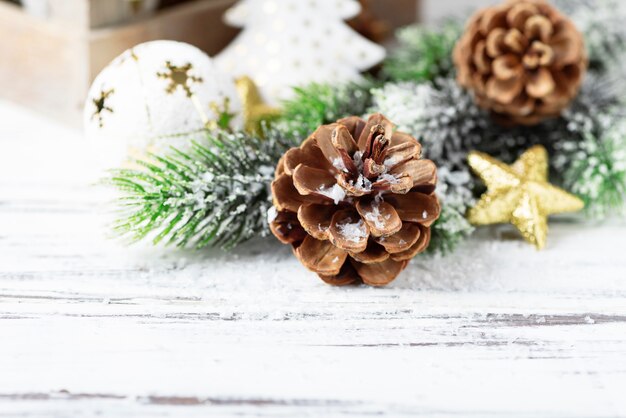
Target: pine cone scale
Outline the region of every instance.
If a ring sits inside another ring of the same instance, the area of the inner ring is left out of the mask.
[[[293,245],[297,256],[305,267],[315,272],[327,283],[338,285],[360,281],[372,285],[382,285],[390,282],[404,269],[409,259],[426,248],[431,236],[425,233],[439,215],[439,204],[434,192],[437,177],[435,164],[427,160],[421,160],[421,145],[409,135],[393,131],[393,125],[384,116],[377,114],[365,121],[352,117],[318,128],[300,147],[289,150],[281,160],[272,188],[275,208],[280,212],[271,222],[271,231],[283,242]]]
[[[397,253],[392,253],[390,256],[393,260],[398,261],[406,261],[411,259],[418,254],[422,252],[427,248],[431,238],[431,228],[426,228],[420,225],[420,235],[418,239],[415,244],[408,249],[404,251]]]
[[[382,133],[386,140],[390,141],[393,134],[393,124],[382,115],[375,115],[370,118],[364,126],[357,141],[359,150],[369,156],[372,150],[368,150],[368,146],[373,145],[374,143],[374,138]]]
[[[408,250],[417,243],[420,237],[421,233],[419,226],[416,224],[407,222],[403,224],[401,229],[398,233],[388,237],[381,237],[375,241],[384,247],[385,250],[390,254],[397,254]]]
[[[519,3],[521,4],[514,5],[511,9],[507,11],[506,16],[507,22],[509,26],[519,29],[522,29],[526,20],[538,12],[537,8],[533,4],[529,3]]]
[[[555,87],[555,83],[550,71],[544,68],[539,68],[535,73],[531,74],[526,85],[526,92],[529,96],[533,98],[540,99],[548,96],[554,92]]]
[[[503,41],[502,50],[506,52],[506,48],[510,49],[513,53],[517,54],[521,54],[525,51],[528,46],[528,40],[517,28],[513,28],[506,31]]]
[[[335,177],[327,170],[310,167],[300,163],[293,172],[292,177],[294,186],[299,193],[304,196],[317,196],[323,199],[330,199],[326,191],[331,190],[335,185],[337,183]]]
[[[493,30],[504,25],[506,18],[507,11],[500,7],[494,7],[486,10],[480,23],[480,31],[483,35],[487,35]]]
[[[304,266],[320,275],[331,276],[338,275],[347,258],[347,253],[333,245],[331,242],[318,240],[310,236],[306,236],[303,242],[295,251],[297,256]]]
[[[513,78],[506,80],[499,79],[494,77],[487,81],[485,93],[488,99],[496,101],[501,105],[507,105],[512,103],[522,92],[524,88],[524,77],[517,78]]]
[[[304,240],[308,233],[298,224],[298,220],[293,212],[285,211],[277,212],[275,219],[270,222],[270,228],[272,233],[284,244],[292,244]]]
[[[328,170],[329,166],[324,155],[314,141],[308,141],[308,143],[303,144],[302,148],[293,148],[286,153],[284,157],[284,170],[287,174],[292,175],[297,166],[301,164],[314,168],[324,169]]]
[[[401,271],[406,267],[407,263],[406,261],[397,261],[389,258],[384,261],[379,263],[367,264],[360,263],[350,260],[357,273],[366,285],[367,284],[373,286],[383,286],[387,284],[400,274]]]
[[[330,227],[333,216],[337,210],[337,207],[333,206],[319,205],[314,204],[312,205],[302,205],[297,212],[297,218],[301,225],[308,234],[319,240],[328,240],[328,231]]]
[[[314,140],[324,156],[327,162],[334,166],[335,163],[342,157],[332,142],[332,137],[334,129],[339,125],[336,124],[320,126],[313,134],[311,138]]]
[[[373,237],[381,237],[393,235],[402,228],[402,221],[393,206],[386,202],[378,202],[374,200],[369,201],[365,200],[361,200],[355,205],[358,213],[368,226],[370,232]]]
[[[485,51],[489,57],[494,58],[499,56],[505,53],[505,48],[504,40],[506,35],[506,31],[501,28],[496,28],[486,37]]]
[[[421,185],[430,185],[434,186],[436,183],[436,165],[430,160],[421,160],[411,159],[403,164],[395,167],[388,171],[390,174],[399,176],[405,174],[411,181],[411,188]]]
[[[518,79],[523,77],[523,69],[520,64],[521,64],[519,57],[513,54],[505,54],[494,59],[492,66],[493,73],[496,78],[500,80],[505,80]]]
[[[357,262],[365,264],[373,264],[380,263],[386,260],[390,257],[390,253],[382,246],[373,241],[369,241],[367,248],[363,252],[359,253],[349,253],[350,257],[354,259]]]
[[[343,209],[338,211],[333,215],[330,226],[328,230],[328,236],[331,243],[335,246],[347,252],[352,252],[359,253],[366,250],[370,233],[367,225],[353,209]]]
[[[319,277],[326,283],[330,285],[337,286],[344,286],[352,284],[359,281],[360,279],[354,268],[350,262],[344,262],[344,263],[340,271],[337,275],[328,275],[318,274]]]
[[[338,124],[334,130],[331,137],[332,143],[335,148],[338,152],[343,150],[343,153],[341,153],[341,157],[353,155],[358,150],[358,146],[352,137],[348,128],[342,125]]]
[[[276,207],[280,212],[285,210],[289,211],[296,212],[299,207],[305,204],[311,204],[315,203],[320,204],[330,203],[325,199],[314,195],[301,195],[295,187],[291,178],[288,174],[284,173],[275,179],[271,186],[273,195],[277,197],[276,201],[277,203]]]
[[[399,216],[402,221],[419,223],[426,226],[430,226],[439,217],[440,208],[438,199],[433,195],[427,195],[417,192],[409,193],[403,195],[399,194],[390,195],[386,200],[394,207]]]
[[[400,138],[402,134],[396,132],[392,138],[392,144],[389,148],[385,159],[384,164],[388,169],[392,170],[412,159],[420,158],[421,154],[421,147],[419,143],[408,141]]]
[[[355,116],[351,116],[346,118],[340,119],[337,123],[346,127],[353,138],[354,139],[359,139],[366,125],[366,121],[365,121],[359,117]]]

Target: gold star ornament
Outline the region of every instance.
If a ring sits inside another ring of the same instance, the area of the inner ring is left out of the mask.
[[[487,191],[468,213],[468,220],[475,225],[485,225],[503,223],[511,223],[518,229],[526,241],[541,249],[545,246],[548,232],[547,217],[553,214],[580,211],[585,207],[583,201],[575,196],[548,183],[548,154],[543,146],[534,146],[522,154],[514,164],[507,165],[486,154],[472,151],[467,158],[471,168],[487,187]]]

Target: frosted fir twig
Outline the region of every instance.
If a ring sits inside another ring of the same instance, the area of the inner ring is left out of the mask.
[[[369,108],[371,101],[370,89],[376,84],[371,80],[365,79],[359,82],[335,85],[313,83],[309,85],[295,88],[294,98],[283,103],[282,114],[276,128],[287,134],[300,137],[304,139],[314,132],[316,128],[322,125],[336,122],[339,119],[349,116],[363,116]]]
[[[431,81],[437,78],[444,77],[452,73],[454,69],[452,61],[452,50],[456,41],[462,32],[463,23],[450,20],[440,24],[436,30],[420,25],[413,25],[397,30],[396,35],[399,44],[390,54],[383,67],[383,75],[390,81],[396,82],[403,81],[412,81],[416,82]]]
[[[584,34],[586,47],[588,51],[591,71],[607,72],[614,63],[621,63],[625,55],[626,41],[626,27],[623,23],[626,19],[626,3],[622,0],[556,0],[557,6],[571,18],[578,29]]]
[[[206,142],[194,143],[186,153],[175,149],[164,155],[151,155],[148,160],[136,162],[142,169],[116,170],[108,181],[122,193],[119,203],[120,217],[113,227],[116,232],[135,241],[150,237],[155,245],[161,241],[181,247],[197,247],[217,246],[226,249],[230,249],[252,237],[268,235],[266,214],[271,205],[271,194],[269,186],[274,176],[274,168],[280,156],[295,143],[276,132],[269,131],[264,139],[241,133],[208,133]]]
[[[626,131],[623,124],[604,133],[602,137],[597,137],[590,133],[582,142],[567,144],[565,151],[570,157],[571,161],[564,175],[565,186],[585,200],[587,212],[593,217],[601,219],[616,213],[623,214],[626,197]]]

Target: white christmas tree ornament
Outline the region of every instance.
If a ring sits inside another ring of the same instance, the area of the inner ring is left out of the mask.
[[[217,69],[213,61],[204,53],[192,45],[171,41],[153,41],[136,46],[122,53],[97,76],[89,91],[84,111],[84,123],[87,136],[91,138],[125,142],[128,146],[143,151],[151,147],[163,148],[171,145],[184,149],[191,141],[200,137],[206,128],[213,128],[230,119],[230,127],[239,129],[242,125],[241,110],[241,106],[234,82],[231,78]]]
[[[367,40],[349,27],[344,21],[357,15],[360,11],[360,4],[355,0],[242,0],[225,14],[224,20],[230,25],[244,28],[241,34],[222,52],[215,59],[219,68],[235,77],[249,76],[256,84],[268,104],[279,105],[281,100],[292,97],[293,87],[306,85],[313,82],[323,83],[327,82],[338,83],[360,80],[362,72],[381,62],[385,56],[384,48]]]

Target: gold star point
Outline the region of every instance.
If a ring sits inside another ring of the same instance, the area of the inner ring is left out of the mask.
[[[484,153],[473,152],[468,155],[468,163],[477,176],[486,184],[487,191],[468,213],[468,220],[475,225],[485,225],[501,223],[511,223],[518,229],[524,238],[538,249],[545,247],[548,232],[547,217],[554,214],[579,211],[585,207],[582,200],[560,188],[551,185],[548,181],[548,154],[543,146],[534,146],[522,154],[514,164],[507,165]]]
[[[255,83],[250,77],[245,76],[236,80],[236,86],[243,105],[243,113],[245,121],[245,129],[247,132],[261,134],[263,122],[268,122],[273,120],[280,116],[280,109],[271,106],[265,103],[262,98]]]

